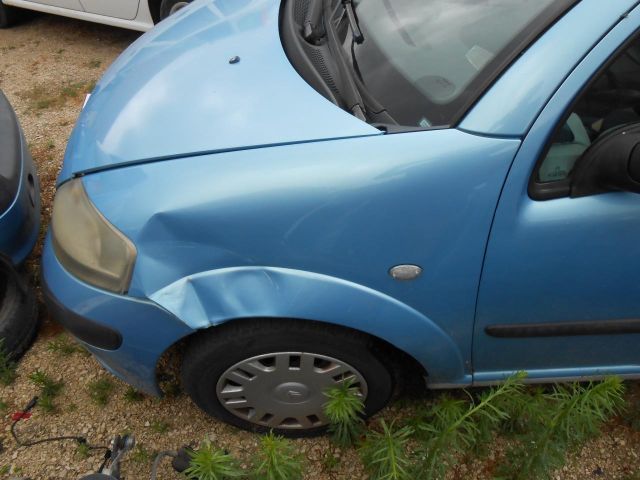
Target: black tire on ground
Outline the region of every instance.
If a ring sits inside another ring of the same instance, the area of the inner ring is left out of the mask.
[[[16,23],[20,16],[20,9],[4,5],[1,0],[0,1],[0,28],[7,28],[11,26]]]
[[[326,426],[303,429],[270,428],[258,425],[230,413],[217,398],[216,387],[219,379],[230,367],[244,360],[260,355],[278,352],[307,352],[334,358],[351,366],[361,374],[367,384],[368,393],[365,402],[365,416],[372,415],[387,405],[395,389],[395,381],[383,354],[377,351],[376,345],[371,338],[361,333],[315,322],[271,319],[254,320],[240,320],[208,330],[196,336],[188,343],[182,365],[182,380],[184,389],[198,406],[207,413],[225,422],[246,430],[263,433],[273,430],[276,434],[292,437],[303,437],[319,435],[326,431]]]
[[[34,291],[20,274],[14,271],[7,272],[8,266],[3,265],[0,275],[0,339],[2,339],[2,347],[5,353],[14,361],[20,358],[31,345],[36,335],[38,324],[37,304]]]
[[[180,8],[186,6],[186,4],[191,3],[192,0],[162,0],[160,8],[160,20],[163,20],[169,16]]]

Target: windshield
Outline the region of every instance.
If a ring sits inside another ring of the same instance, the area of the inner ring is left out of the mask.
[[[459,117],[513,58],[538,34],[555,20],[573,2],[553,0],[354,0],[355,12],[365,40],[361,43],[354,42],[347,35],[344,45],[364,85],[399,124],[423,127],[446,126],[456,122]]]

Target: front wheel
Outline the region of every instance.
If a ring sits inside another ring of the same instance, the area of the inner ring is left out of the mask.
[[[394,380],[384,362],[375,352],[375,346],[369,338],[362,334],[312,322],[265,319],[214,328],[193,339],[187,348],[183,362],[182,377],[184,388],[198,406],[206,412],[226,422],[247,430],[259,432],[273,431],[291,437],[310,436],[323,433],[328,423],[323,411],[326,390],[348,379],[358,388],[364,401],[366,415],[372,415],[388,403],[394,388]]]
[[[1,258],[0,263],[0,339],[2,352],[13,360],[19,359],[32,343],[36,335],[38,324],[37,304],[34,292],[20,273],[16,271],[7,259]]]
[[[162,0],[160,11],[160,20],[163,20],[179,10],[183,8],[189,4],[193,0]]]

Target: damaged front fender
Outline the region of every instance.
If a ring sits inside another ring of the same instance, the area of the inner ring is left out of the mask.
[[[296,270],[266,267],[241,267],[215,270],[185,277],[151,295],[151,299],[183,321],[192,329],[203,329],[235,319],[250,318],[288,318],[318,321],[340,325],[362,331],[385,340],[414,358],[426,368],[431,383],[468,384],[470,379],[465,377],[464,364],[461,353],[450,337],[432,321],[414,309],[384,294],[360,285],[329,276]]]

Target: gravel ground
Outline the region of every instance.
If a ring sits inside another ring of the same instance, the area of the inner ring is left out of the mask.
[[[140,446],[124,463],[123,469],[128,479],[148,479],[153,452],[195,443],[207,436],[246,462],[257,444],[257,436],[228,427],[204,415],[182,394],[160,400],[149,398],[133,401],[126,396],[127,386],[106,373],[93,358],[79,351],[63,353],[52,348],[52,343],[63,335],[60,327],[48,318],[41,304],[43,326],[35,344],[20,363],[16,382],[11,387],[0,387],[0,399],[8,404],[8,413],[21,409],[38,391],[28,377],[37,369],[64,383],[61,394],[55,401],[57,409],[49,414],[36,407],[32,419],[20,423],[20,434],[26,436],[81,434],[93,444],[105,445],[114,434],[134,432]],[[65,146],[85,95],[105,69],[126,46],[138,37],[138,33],[51,16],[39,15],[15,28],[0,32],[0,85],[16,109],[37,164],[42,185],[43,223],[47,223],[50,215],[55,179],[61,165]],[[624,479],[640,471],[640,433],[632,431],[621,417],[607,425],[601,436],[570,457],[568,465],[553,476],[558,479]],[[96,470],[102,459],[101,453],[94,452],[84,459],[73,442],[17,448],[9,434],[9,419],[5,416],[0,434],[4,449],[0,454],[0,478],[21,475],[37,479],[72,479]],[[365,478],[357,457],[353,451],[339,452],[331,448],[326,439],[296,440],[297,447],[308,460],[307,479],[348,479]],[[460,465],[449,477],[459,479],[488,479],[503,447],[498,441],[487,459]],[[105,406],[99,406],[90,398],[89,385],[105,378],[114,386]],[[40,249],[39,244],[29,265],[36,283]],[[403,409],[396,405],[383,413],[389,419],[403,414]],[[629,386],[631,400],[640,399],[640,386],[634,383]],[[159,478],[181,478],[165,465]]]

